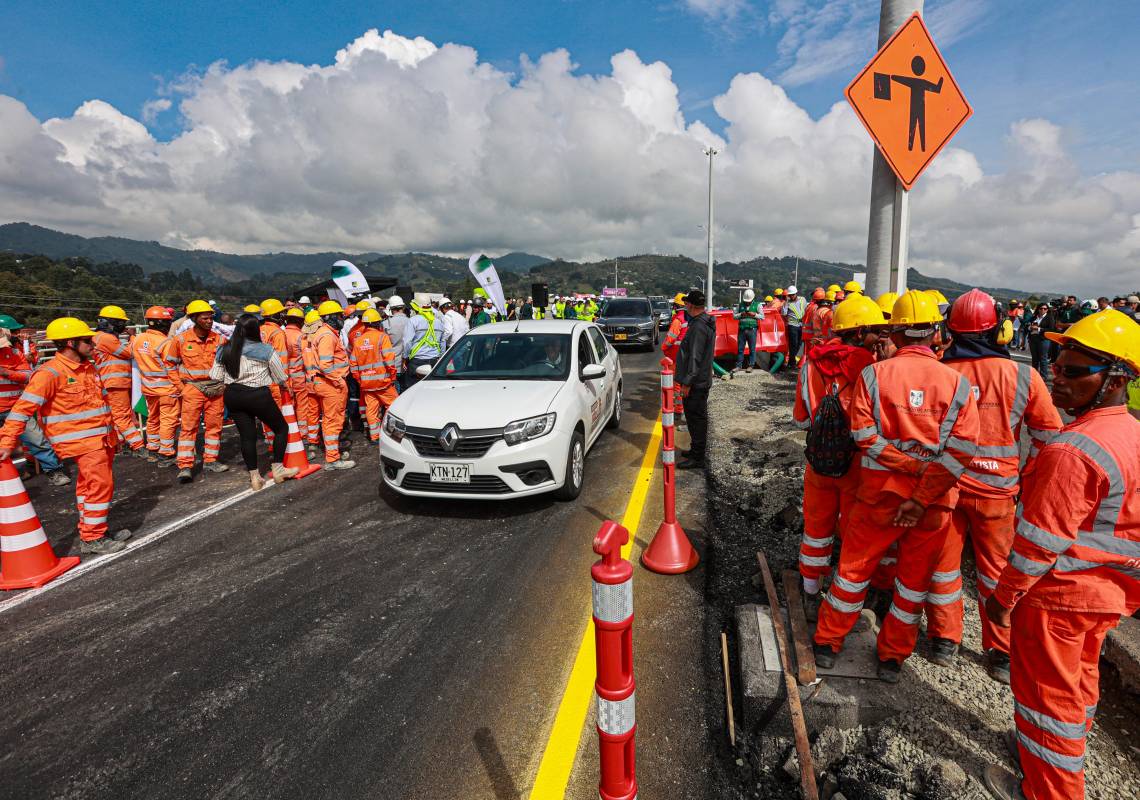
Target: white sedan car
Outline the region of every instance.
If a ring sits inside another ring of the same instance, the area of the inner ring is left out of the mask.
[[[542,320],[490,324],[473,329],[460,339],[422,380],[400,395],[386,414],[380,441],[381,467],[386,484],[403,495],[473,499],[523,496],[555,491],[560,499],[575,499],[583,484],[585,454],[606,427],[617,427],[621,417],[622,376],[618,355],[595,324],[572,320]]]

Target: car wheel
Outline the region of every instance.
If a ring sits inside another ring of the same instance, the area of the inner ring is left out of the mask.
[[[583,433],[576,430],[572,436],[568,451],[565,477],[563,485],[556,492],[556,497],[560,500],[575,500],[581,492],[584,475],[585,446]]]
[[[621,386],[619,385],[616,392],[611,415],[606,425],[607,428],[612,430],[619,428],[621,417],[621,403],[622,397]]]

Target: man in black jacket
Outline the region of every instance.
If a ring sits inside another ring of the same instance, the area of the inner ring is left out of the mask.
[[[684,412],[690,435],[690,450],[680,453],[685,458],[677,465],[677,469],[691,469],[703,467],[706,451],[708,421],[707,404],[712,379],[715,344],[715,322],[705,311],[705,295],[700,290],[692,290],[684,299],[689,320],[687,332],[678,350],[675,379],[682,393]]]

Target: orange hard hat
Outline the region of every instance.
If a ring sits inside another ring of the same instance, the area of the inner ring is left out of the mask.
[[[152,306],[145,311],[144,319],[165,320],[173,320],[173,315],[172,310],[166,307],[160,306]]]
[[[812,299],[814,301],[822,301],[827,299],[827,295],[825,290],[821,287],[818,287],[813,290]]]

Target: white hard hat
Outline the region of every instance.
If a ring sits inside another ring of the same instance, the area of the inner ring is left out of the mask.
[[[749,302],[753,301],[755,298],[755,292],[750,288],[744,290],[743,295],[744,301]]]
[[[438,304],[441,307],[447,305],[453,305],[452,301],[448,297],[444,296],[439,299]]]
[[[298,300],[299,303],[303,304],[307,304],[311,302],[309,297],[307,296],[301,296]]]
[[[399,295],[393,294],[388,301],[390,307],[399,307],[405,305],[405,301]]]
[[[797,286],[793,285],[789,285],[786,290],[786,294],[798,294]]]

